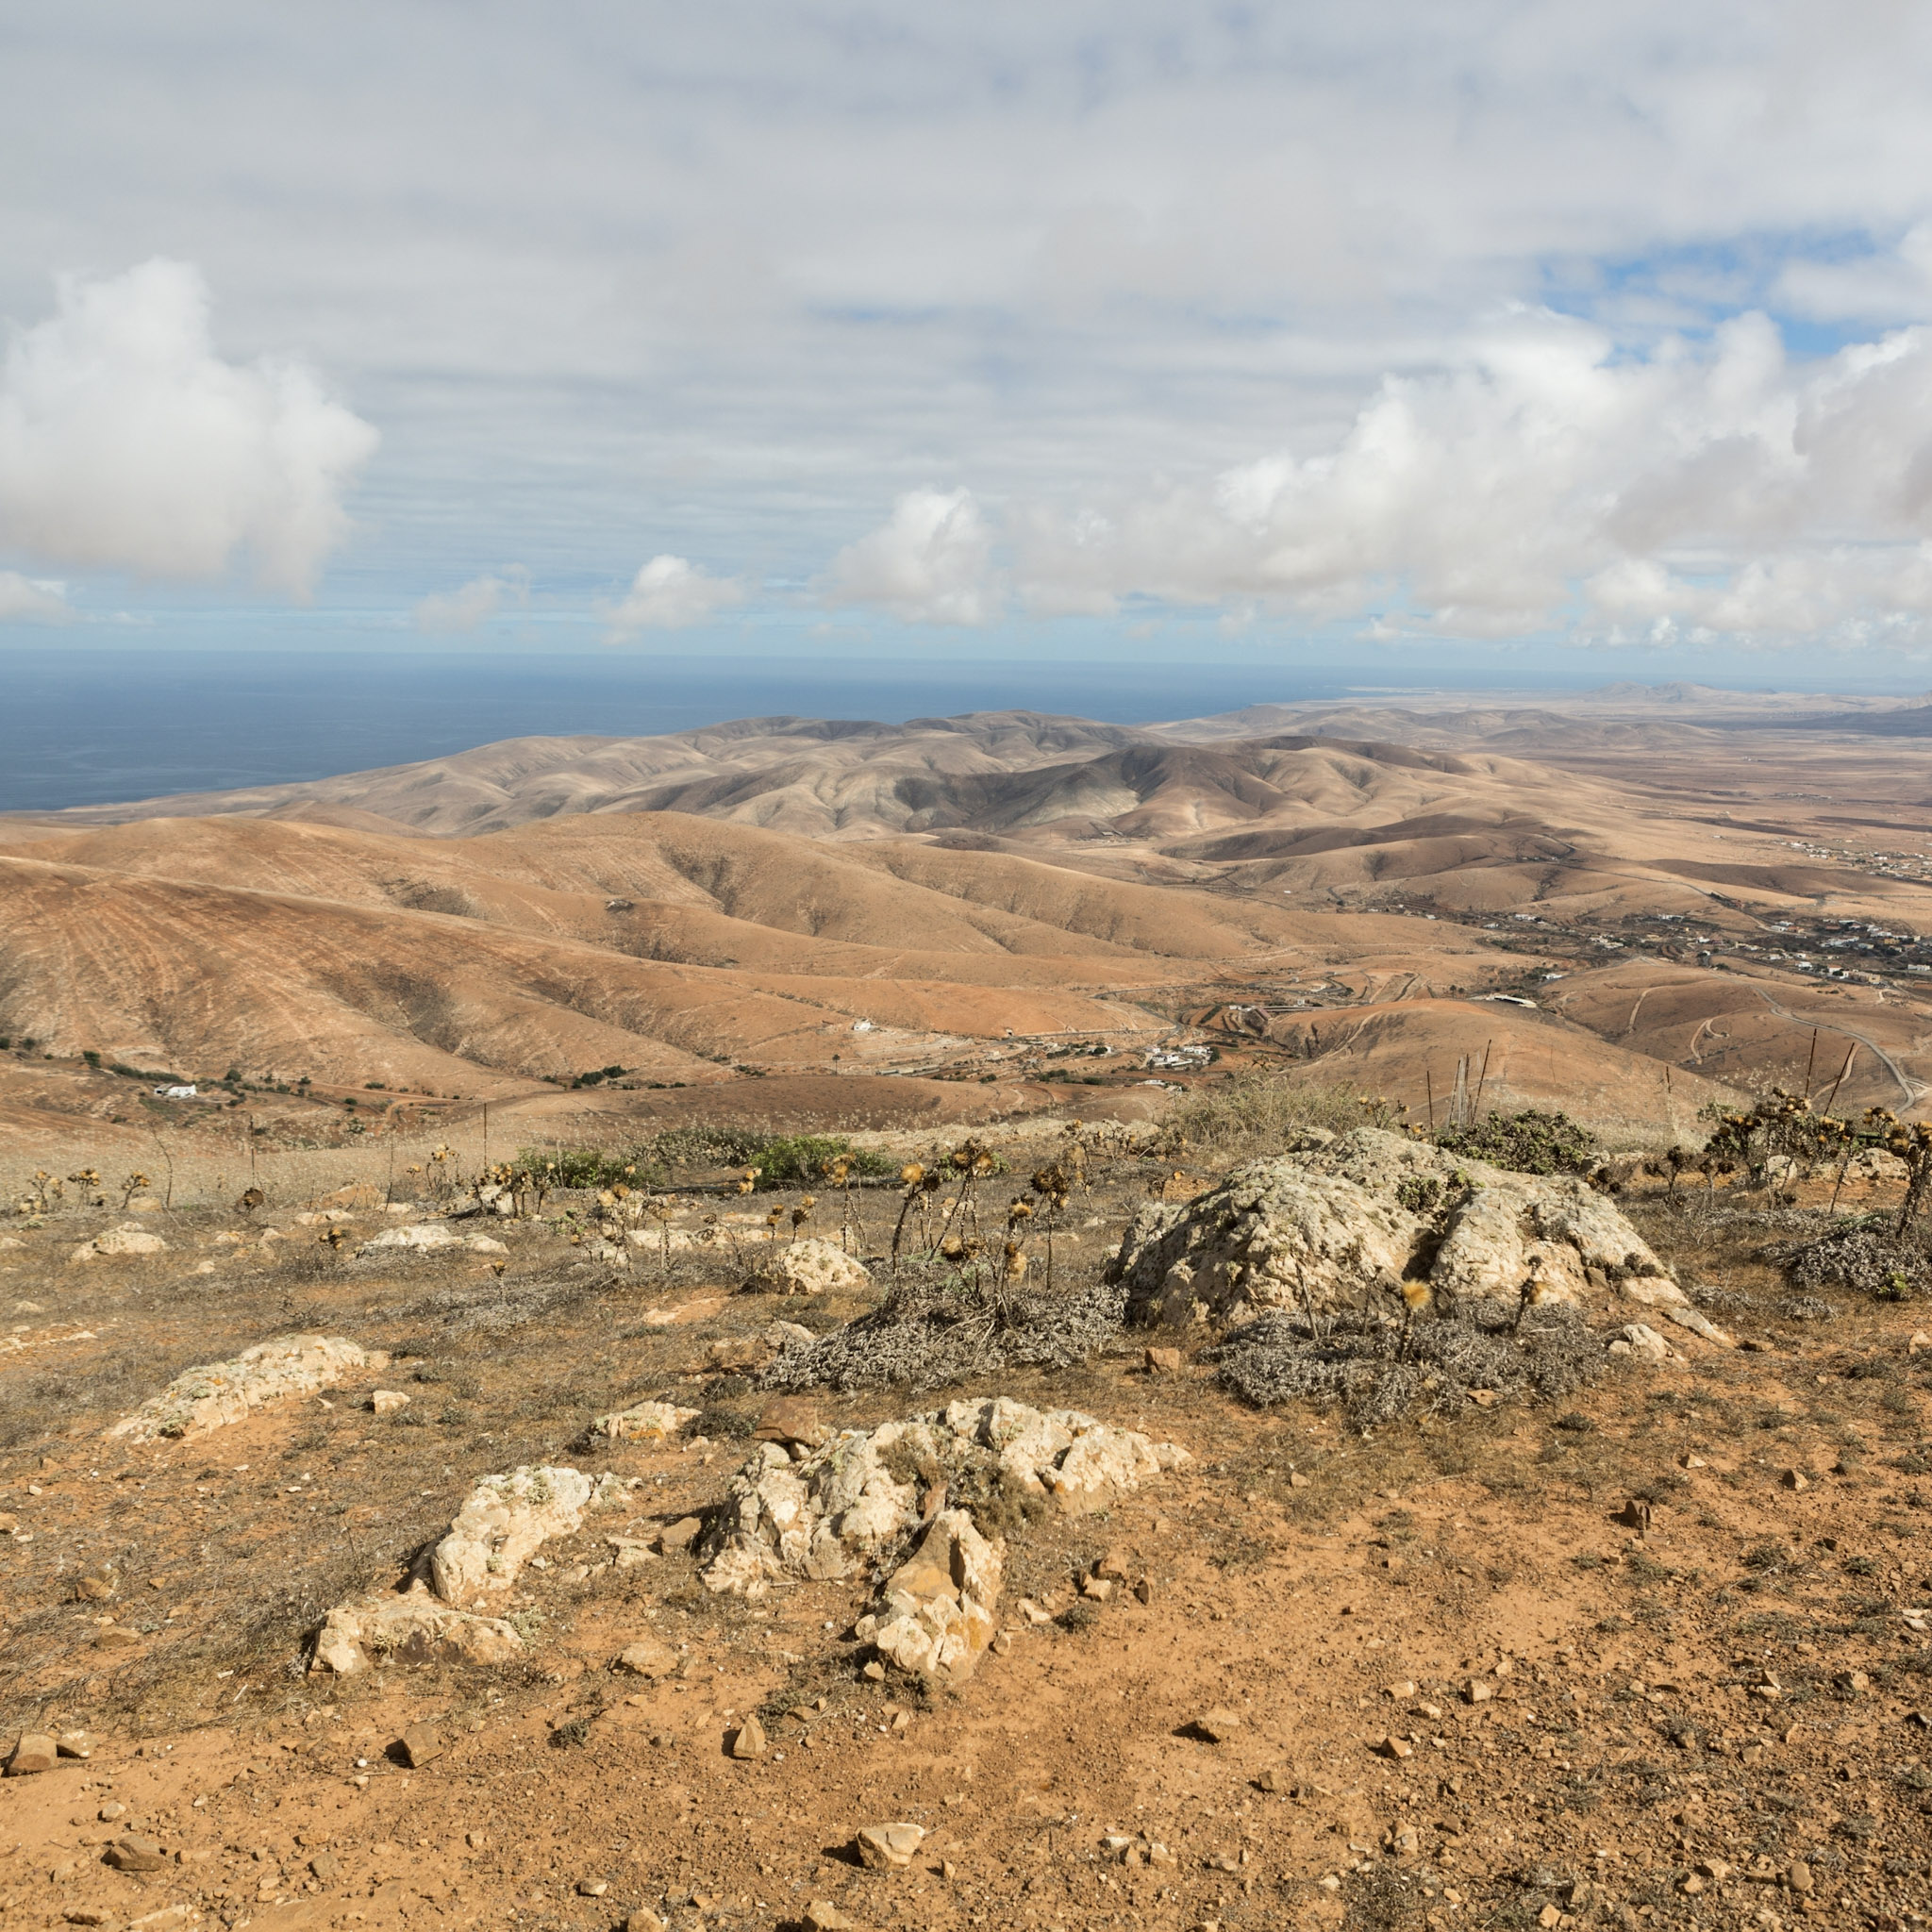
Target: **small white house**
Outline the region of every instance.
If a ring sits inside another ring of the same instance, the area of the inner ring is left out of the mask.
[[[153,1091],[157,1096],[170,1099],[182,1100],[198,1097],[198,1087],[191,1084],[158,1087]]]

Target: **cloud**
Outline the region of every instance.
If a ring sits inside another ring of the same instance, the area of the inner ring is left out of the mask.
[[[720,610],[743,601],[743,588],[734,581],[711,576],[680,557],[661,553],[641,568],[624,600],[606,614],[607,641],[616,641],[643,629],[683,629],[705,622]]]
[[[324,560],[349,531],[341,494],[376,445],[377,432],[324,393],[315,376],[299,364],[265,358],[242,366],[221,359],[211,341],[208,291],[193,267],[158,258],[106,281],[61,280],[55,315],[14,335],[0,369],[0,544],[46,560],[182,578],[218,578],[244,551],[263,584],[306,596]]]
[[[41,624],[58,624],[72,621],[75,613],[66,597],[66,586],[58,581],[31,579],[12,571],[0,571],[0,623],[14,622]]]
[[[1906,329],[1797,367],[1763,315],[1736,318],[1706,346],[1672,337],[1645,358],[1624,355],[1607,332],[1549,312],[1518,311],[1470,341],[1450,367],[1424,376],[1387,376],[1330,449],[1259,458],[1204,480],[1074,510],[1035,505],[1015,519],[1023,597],[1035,608],[1095,608],[1128,596],[1181,605],[1243,604],[1319,621],[1373,615],[1379,629],[1502,640],[1555,631],[1618,641],[1932,641],[1932,329]]]
[[[833,605],[876,605],[908,621],[952,625],[980,625],[998,614],[1002,599],[992,562],[992,534],[973,495],[964,489],[946,491],[921,488],[899,496],[890,521],[841,551],[832,561],[824,593]]]
[[[432,633],[471,632],[500,614],[507,600],[519,607],[528,604],[529,573],[519,565],[511,565],[500,574],[486,573],[469,580],[451,592],[430,594],[416,605],[413,615],[417,629]]]

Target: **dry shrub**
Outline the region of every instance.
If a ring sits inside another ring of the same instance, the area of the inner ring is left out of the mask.
[[[1476,1391],[1491,1391],[1499,1397],[1559,1399],[1601,1374],[1608,1360],[1606,1346],[1573,1307],[1558,1304],[1519,1314],[1514,1306],[1480,1300],[1462,1304],[1451,1316],[1407,1322],[1373,1315],[1344,1315],[1315,1320],[1303,1313],[1270,1312],[1234,1331],[1208,1358],[1220,1362],[1222,1384],[1257,1407],[1298,1399],[1341,1404],[1358,1427],[1384,1424],[1417,1411],[1448,1417],[1464,1413]]]
[[[1763,1251],[1764,1257],[1781,1266],[1790,1287],[1811,1293],[1833,1288],[1882,1300],[1893,1300],[1932,1291],[1924,1251],[1913,1241],[1901,1240],[1890,1231],[1889,1217],[1870,1217],[1840,1224],[1812,1239],[1770,1244]]]
[[[1237,1074],[1190,1092],[1165,1117],[1166,1150],[1171,1153],[1211,1154],[1235,1161],[1276,1153],[1297,1136],[1314,1130],[1341,1133],[1358,1126],[1396,1127],[1401,1109],[1391,1103],[1346,1085],[1318,1082],[1294,1076],[1256,1072]]]
[[[820,1387],[844,1391],[888,1386],[924,1390],[1021,1367],[1071,1368],[1086,1360],[1119,1336],[1124,1320],[1125,1289],[1095,1280],[1055,1293],[928,1278],[898,1287],[878,1308],[809,1344],[798,1342],[782,1352],[758,1378],[763,1388],[797,1391]]]

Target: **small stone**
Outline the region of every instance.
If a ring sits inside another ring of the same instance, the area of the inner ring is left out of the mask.
[[[768,1741],[764,1729],[756,1715],[747,1717],[730,1737],[727,1755],[738,1760],[755,1760],[764,1757],[768,1748]]]
[[[644,1638],[626,1647],[615,1660],[615,1668],[621,1672],[655,1679],[670,1676],[675,1673],[679,1660],[675,1652],[655,1639]]]
[[[1407,1740],[1391,1733],[1373,1747],[1378,1754],[1393,1759],[1406,1759],[1413,1756],[1414,1746]]]
[[[1182,1352],[1178,1348],[1165,1347],[1149,1347],[1144,1350],[1143,1366],[1149,1374],[1179,1374],[1183,1363]]]
[[[995,1633],[990,1643],[989,1647],[995,1656],[1003,1657],[1010,1654],[1013,1647],[1013,1637],[1010,1631],[1003,1629]]]
[[[1332,1894],[1340,1890],[1341,1881],[1338,1875],[1331,1874],[1325,1875],[1317,1882],[1319,1888]]]
[[[127,1872],[152,1872],[163,1869],[168,1861],[159,1844],[153,1839],[139,1835],[129,1834],[114,1840],[106,1853],[107,1862],[115,1869]]]
[[[1397,1700],[1405,1700],[1416,1696],[1418,1686],[1413,1680],[1401,1679],[1385,1687],[1384,1694]]]
[[[1257,1789],[1268,1793],[1287,1793],[1292,1790],[1292,1776],[1285,1767],[1272,1767],[1263,1771],[1253,1781]]]
[[[1687,1453],[1679,1458],[1680,1466],[1688,1470],[1708,1467],[1706,1459],[1692,1453]]]
[[[101,1602],[110,1600],[115,1593],[113,1583],[108,1578],[92,1574],[84,1574],[77,1581],[75,1587],[75,1597],[80,1600]]]
[[[1143,1576],[1134,1583],[1132,1593],[1137,1601],[1144,1606],[1152,1602],[1155,1591],[1150,1579]]]
[[[1782,1487],[1790,1491],[1803,1491],[1810,1487],[1808,1478],[1801,1472],[1795,1468],[1787,1468],[1780,1472],[1779,1481]]]
[[[55,1740],[49,1735],[29,1733],[20,1737],[7,1763],[7,1776],[19,1776],[41,1774],[52,1770],[58,1759],[58,1751]]]
[[[99,1627],[93,1640],[95,1647],[106,1649],[128,1648],[142,1642],[141,1633],[118,1624],[109,1624]]]
[[[1546,1904],[1538,1914],[1537,1923],[1539,1926],[1544,1928],[1544,1932],[1552,1932],[1559,1924],[1563,1915],[1558,1907],[1553,1904]]]
[[[624,1932],[666,1932],[666,1922],[649,1907],[641,1907],[629,1914],[625,1922]]]
[[[1791,1890],[1801,1895],[1808,1895],[1814,1890],[1814,1877],[1808,1863],[1801,1859],[1792,1861],[1787,1871],[1787,1881]]]
[[[1216,1743],[1223,1742],[1242,1727],[1243,1720],[1240,1714],[1223,1707],[1215,1707],[1201,1714],[1193,1720],[1192,1728],[1196,1733]]]
[[[1391,1831],[1389,1841],[1389,1848],[1400,1857],[1413,1857],[1417,1855],[1420,1843],[1418,1832],[1413,1825],[1404,1825]]]
[[[104,1925],[109,1923],[111,1915],[105,1908],[83,1907],[68,1908],[63,1914],[64,1921],[71,1924],[92,1926]]]
[[[1474,1705],[1491,1701],[1494,1695],[1494,1686],[1481,1679],[1472,1679],[1465,1687],[1463,1694],[1466,1702]]]
[[[1706,1880],[1701,1874],[1693,1871],[1683,1877],[1679,1883],[1679,1890],[1686,1894],[1694,1895],[1703,1892],[1706,1888]]]
[[[1907,1343],[1907,1355],[1915,1357],[1923,1353],[1932,1352],[1932,1335],[1922,1330],[1914,1332]]]
[[[1015,1606],[1026,1623],[1037,1627],[1050,1624],[1053,1620],[1051,1614],[1028,1598],[1021,1598]]]
[[[1088,1576],[1081,1581],[1080,1593],[1084,1598],[1104,1604],[1110,1601],[1115,1593],[1116,1586],[1112,1580],[1098,1576]]]
[[[608,1880],[594,1878],[587,1878],[577,1882],[576,1890],[579,1895],[593,1898],[604,1897],[608,1891],[609,1888]]]
[[[60,1757],[80,1761],[88,1761],[92,1757],[94,1741],[86,1731],[71,1731],[60,1735],[58,1740],[58,1753]]]
[[[669,1525],[661,1531],[658,1539],[658,1551],[665,1556],[679,1554],[687,1550],[701,1533],[703,1526],[701,1520],[695,1517],[686,1517]]]
[[[324,1849],[316,1853],[308,1861],[308,1868],[314,1877],[323,1884],[328,1884],[334,1880],[340,1870],[340,1863],[335,1855]]]
[[[801,1398],[784,1397],[770,1402],[760,1413],[754,1440],[816,1448],[826,1441],[830,1433],[816,1406]]]
[[[1290,1473],[1289,1482],[1291,1490],[1305,1490],[1312,1486],[1312,1479],[1299,1471]]]
[[[802,1918],[809,1932],[855,1932],[856,1922],[844,1914],[831,1901],[818,1900],[808,1904]]]
[[[397,1742],[405,1764],[412,1769],[421,1767],[441,1754],[444,1744],[438,1731],[427,1723],[406,1729]]]
[[[376,1390],[372,1392],[369,1405],[372,1411],[378,1415],[393,1414],[409,1406],[411,1399],[408,1393],[395,1391]]]
[[[1625,1503],[1617,1519],[1622,1525],[1635,1530],[1641,1535],[1647,1535],[1651,1526],[1651,1506],[1641,1499],[1632,1498]]]
[[[868,1681],[875,1683],[884,1681],[885,1673],[884,1666],[874,1658],[863,1666],[860,1675]]]
[[[1710,1857],[1698,1861],[1696,1871],[1713,1883],[1722,1884],[1727,1880],[1733,1868],[1722,1858]]]
[[[1849,1694],[1856,1696],[1864,1694],[1870,1688],[1870,1679],[1867,1674],[1861,1671],[1853,1671],[1843,1674],[1839,1680],[1840,1688]]]
[[[100,1822],[110,1823],[125,1815],[126,1811],[126,1806],[119,1801],[110,1801],[98,1808],[97,1817]]]
[[[1151,1840],[1146,1847],[1145,1856],[1149,1866],[1167,1868],[1176,1868],[1178,1863],[1177,1856],[1163,1843]]]
[[[856,1836],[855,1847],[861,1863],[869,1869],[876,1870],[904,1868],[909,1864],[926,1835],[924,1828],[910,1823],[899,1822],[863,1827]]]
[[[1108,1550],[1095,1566],[1093,1574],[1099,1578],[1124,1583],[1130,1581],[1133,1574],[1133,1565],[1126,1552],[1116,1547]]]

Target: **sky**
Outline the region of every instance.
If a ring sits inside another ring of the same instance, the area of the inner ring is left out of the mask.
[[[1888,0],[1387,1],[1366,5],[941,4],[428,0],[271,8],[232,0],[66,0],[0,14],[0,646],[408,649],[1154,658],[1180,654],[1374,666],[1641,665],[1657,675],[1923,687],[1932,649],[1932,9]]]

